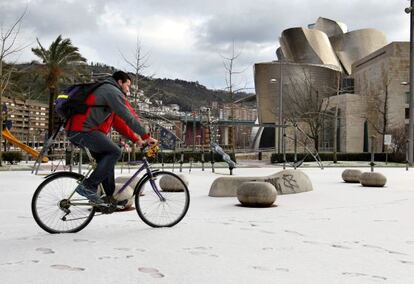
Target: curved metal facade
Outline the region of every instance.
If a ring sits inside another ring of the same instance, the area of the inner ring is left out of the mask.
[[[337,79],[340,72],[334,68],[325,65],[307,64],[291,63],[275,61],[266,63],[258,63],[254,65],[254,70],[255,88],[257,100],[258,118],[260,123],[279,123],[278,119],[279,107],[280,85],[280,79],[282,73],[282,90],[285,103],[283,106],[283,113],[289,113],[288,98],[292,96],[293,89],[291,85],[295,85],[295,89],[305,89],[305,84],[312,84],[316,88],[320,88],[322,94],[327,94],[322,88],[336,90]],[[305,76],[312,79],[310,83]]]
[[[384,33],[378,30],[374,29],[362,29],[349,32],[342,35],[331,38],[332,45],[338,57],[347,73],[350,74],[352,73],[352,64],[358,60],[383,47],[387,44],[386,37]]]
[[[319,17],[316,22],[313,26],[313,28],[321,31],[327,34],[328,37],[338,36],[342,35],[347,32],[347,26],[343,23],[326,18],[320,17]]]
[[[298,27],[296,28],[291,28],[283,31],[280,40],[280,42],[283,53],[287,60],[297,63],[303,63],[322,64],[334,66],[338,70],[342,70],[340,64],[332,47],[328,37],[324,32],[314,29],[310,29]]]

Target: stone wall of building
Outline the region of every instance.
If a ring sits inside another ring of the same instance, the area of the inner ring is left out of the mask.
[[[364,128],[366,108],[366,104],[365,97],[353,94],[342,94],[342,95],[330,97],[326,102],[329,105],[327,106],[333,113],[338,106],[338,122],[337,126],[339,130],[338,133],[338,152],[363,152],[364,140]]]
[[[408,122],[405,109],[409,107],[407,99],[409,88],[401,82],[407,82],[409,77],[409,42],[393,42],[371,54],[356,62],[352,66],[352,72],[355,79],[355,93],[361,95],[366,99],[367,107],[366,118],[368,122],[368,130],[369,136],[376,135],[376,140],[375,151],[381,151],[383,138],[384,114],[387,122],[385,134],[390,133],[393,129],[405,127]],[[384,102],[387,102],[387,109],[384,108]]]

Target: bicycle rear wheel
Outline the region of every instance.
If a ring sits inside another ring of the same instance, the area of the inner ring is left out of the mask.
[[[187,212],[189,207],[190,197],[187,185],[185,183],[180,177],[173,173],[164,171],[153,172],[153,180],[149,176],[145,176],[142,182],[138,183],[135,193],[135,206],[138,214],[143,221],[150,226],[155,227],[169,227],[173,226],[182,220]]]
[[[89,204],[88,200],[74,192],[74,190],[83,176],[79,174],[70,172],[61,172],[52,175],[40,184],[33,195],[31,206],[33,217],[38,225],[47,232],[52,233],[72,233],[80,231],[88,225],[94,216],[95,210],[93,206]]]

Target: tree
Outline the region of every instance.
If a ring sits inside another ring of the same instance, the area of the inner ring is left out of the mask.
[[[369,105],[368,108],[373,110],[372,115],[366,117],[368,122],[376,132],[382,136],[382,140],[381,144],[382,148],[382,152],[385,152],[384,136],[388,133],[389,123],[389,87],[393,78],[388,75],[392,72],[389,69],[386,73],[383,67],[380,83],[381,84],[379,93],[373,92],[368,96],[367,101]]]
[[[138,113],[138,102],[140,83],[143,77],[143,71],[149,67],[148,63],[149,57],[149,53],[143,54],[141,40],[137,35],[135,50],[133,54],[133,58],[131,59],[128,58],[120,51],[122,57],[129,67],[131,67],[133,71],[135,76],[132,87],[133,105]],[[132,149],[132,154],[134,160],[136,156],[136,151],[135,144],[133,144]],[[150,78],[155,75],[151,75]],[[155,95],[159,94],[157,92]]]
[[[32,48],[32,52],[42,61],[41,72],[45,80],[46,85],[49,90],[49,107],[48,130],[48,138],[52,135],[54,127],[54,105],[53,105],[59,85],[60,78],[61,79],[72,73],[76,72],[77,67],[82,63],[86,62],[86,59],[78,52],[78,48],[74,46],[69,38],[63,39],[61,35],[59,35],[56,40],[52,42],[47,50],[43,47],[37,38],[38,48]]]
[[[137,35],[135,50],[133,54],[133,58],[131,59],[127,57],[120,51],[120,53],[122,57],[129,67],[131,67],[133,71],[135,76],[133,84],[133,85],[134,94],[133,92],[134,100],[136,100],[139,94],[140,81],[142,80],[143,76],[143,70],[147,69],[150,65],[148,65],[149,57],[149,53],[147,53],[143,54],[142,45],[140,38]],[[155,75],[149,75],[151,76],[146,76],[152,78]]]
[[[230,119],[233,123],[235,117],[234,110],[234,106],[235,94],[242,91],[248,89],[245,84],[244,87],[240,87],[241,84],[235,82],[235,76],[242,74],[246,70],[239,70],[235,71],[234,68],[235,63],[241,53],[239,51],[236,55],[235,50],[235,44],[233,40],[231,48],[230,53],[227,57],[222,55],[221,56],[223,60],[223,64],[225,71],[225,81],[226,85],[225,90],[228,94],[231,100]],[[235,148],[236,144],[234,126],[231,126],[229,129],[230,144]]]
[[[309,70],[303,69],[303,72],[296,74],[296,76],[289,76],[290,85],[286,86],[289,89],[285,92],[290,95],[285,96],[284,105],[286,106],[285,111],[285,118],[294,124],[303,123],[306,125],[308,137],[313,140],[315,149],[318,150],[319,146],[321,131],[325,124],[325,120],[329,117],[334,116],[329,108],[329,97],[335,94],[335,90],[326,85],[316,85]]]
[[[2,148],[3,138],[2,134],[3,130],[3,110],[2,97],[7,88],[8,88],[11,76],[14,70],[13,64],[7,64],[6,61],[9,57],[14,55],[26,48],[28,46],[22,45],[18,45],[17,41],[20,31],[22,21],[26,13],[26,9],[15,22],[8,28],[4,28],[2,24],[0,27],[0,166],[2,166]]]
[[[389,130],[389,134],[391,134],[392,138],[392,150],[394,153],[405,154],[406,150],[408,136],[407,133],[408,132],[405,126],[398,126],[400,127],[393,128]]]

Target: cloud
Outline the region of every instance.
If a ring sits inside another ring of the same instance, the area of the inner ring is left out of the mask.
[[[225,88],[224,71],[221,55],[229,55],[233,40],[240,55],[236,63],[236,68],[245,71],[240,79],[248,82],[249,86],[253,88],[253,63],[274,60],[279,36],[284,29],[297,26],[305,27],[321,16],[337,20],[347,24],[349,31],[364,28],[375,28],[385,32],[389,41],[403,40],[409,41],[409,16],[403,12],[409,1],[346,0],[292,0],[288,1],[278,0],[212,0],[208,1],[194,0],[125,0],[121,1],[109,0],[17,0],[11,1],[1,0],[0,5],[0,24],[12,23],[27,6],[28,10],[22,26],[21,41],[35,44],[36,36],[46,47],[60,34],[71,39],[89,61],[107,63],[123,70],[127,67],[118,50],[131,55],[136,46],[137,35],[141,39],[143,51],[149,53],[150,67],[146,70],[146,74],[154,74],[159,77],[197,81],[211,88]],[[29,48],[22,53],[20,60],[29,61],[35,58]]]

